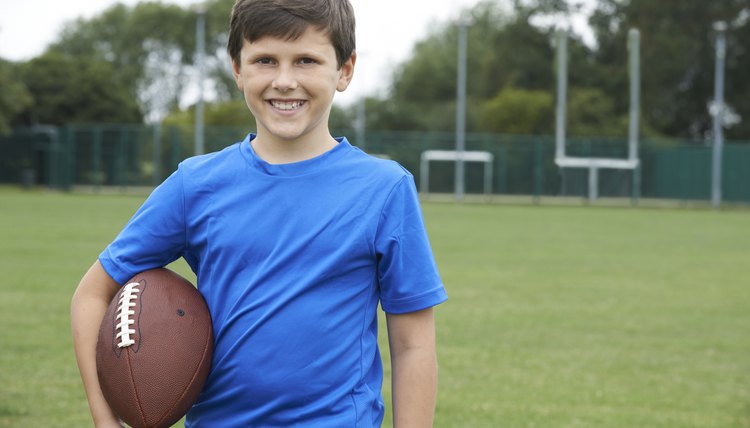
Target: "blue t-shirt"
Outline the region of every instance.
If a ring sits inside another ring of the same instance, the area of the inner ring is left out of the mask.
[[[412,312],[437,305],[447,299],[428,243],[412,175],[396,163],[370,157],[341,138],[337,146],[319,157],[293,164],[271,165],[255,155],[251,146],[252,134],[243,141],[216,153],[188,159],[153,192],[118,236],[99,256],[104,269],[121,284],[142,270],[163,266],[183,256],[197,275],[197,286],[210,308],[215,339],[212,368],[206,386],[187,417],[187,427],[311,426],[322,427],[378,427],[383,419],[382,368],[377,342],[377,303],[388,313]]]

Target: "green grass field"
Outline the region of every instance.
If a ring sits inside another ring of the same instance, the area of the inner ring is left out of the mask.
[[[577,207],[429,204],[423,206],[430,236],[451,299],[437,309],[440,368],[440,388],[435,427],[750,427],[750,211],[727,211]],[[73,354],[69,329],[69,300],[79,278],[143,200],[143,196],[100,196],[19,191],[5,188],[0,190],[0,427],[82,427],[91,425]]]

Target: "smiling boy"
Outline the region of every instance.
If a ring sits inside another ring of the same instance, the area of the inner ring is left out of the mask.
[[[157,188],[81,280],[72,301],[71,312],[76,356],[96,426],[119,426],[99,390],[95,364],[95,336],[107,305],[121,284],[140,271],[162,266],[183,256],[196,274],[198,289],[207,301],[214,326],[213,366],[204,390],[186,418],[187,427],[373,427],[381,425],[384,413],[381,391],[383,372],[377,341],[377,308],[379,303],[386,315],[392,370],[393,414],[395,427],[431,427],[438,383],[433,307],[447,299],[429,246],[412,176],[396,163],[372,158],[329,132],[328,119],[335,92],[345,90],[352,79],[356,62],[353,12],[348,0],[237,0],[232,12],[228,49],[235,79],[257,124],[257,133],[219,152],[188,159]]]
[[[325,33],[309,26],[296,40],[291,41],[270,37],[264,37],[252,43],[244,43],[241,50],[233,59],[233,72],[239,89],[243,91],[246,102],[256,121],[258,133],[252,144],[257,155],[270,163],[289,163],[315,157],[335,147],[339,143],[330,135],[327,124],[334,93],[346,89],[352,77],[356,56],[352,55],[343,63],[339,65],[329,38]]]

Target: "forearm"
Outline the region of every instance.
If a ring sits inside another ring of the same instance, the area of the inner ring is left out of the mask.
[[[398,355],[392,355],[392,391],[394,428],[432,427],[436,401],[438,374],[437,361],[434,348],[430,349],[413,348],[401,351]]]
[[[71,301],[71,325],[75,352],[78,365],[94,423],[96,427],[120,427],[121,425],[104,398],[100,389],[96,367],[96,346],[99,327],[106,311],[109,302],[116,292],[118,285],[108,276],[97,262],[89,270],[81,281]]]
[[[392,369],[392,392],[394,428],[423,428],[432,427],[436,402],[438,375],[438,369],[433,311],[431,308],[416,312],[398,315],[386,314]]]

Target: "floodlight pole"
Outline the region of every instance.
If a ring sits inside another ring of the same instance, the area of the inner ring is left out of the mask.
[[[567,31],[560,29],[556,32],[557,62],[557,89],[556,122],[556,134],[555,138],[556,144],[556,158],[560,159],[565,158],[566,118],[567,88],[568,79],[567,74]]]
[[[639,157],[638,149],[640,120],[640,92],[641,88],[640,69],[640,31],[637,29],[629,29],[628,47],[629,53],[630,97],[628,143],[628,159],[633,162],[637,162]],[[633,168],[633,195],[632,200],[634,204],[640,199],[641,187],[640,166]]]
[[[464,154],[465,150],[466,118],[466,101],[467,61],[467,35],[470,22],[467,17],[462,17],[457,21],[458,29],[458,62],[457,85],[456,133],[456,145],[457,159],[455,165],[455,200],[462,201],[464,197],[465,189]]]
[[[196,59],[198,74],[198,99],[196,104],[195,117],[195,140],[194,155],[200,155],[204,153],[204,91],[205,69],[205,18],[206,12],[204,7],[200,6],[197,10],[196,31]]]
[[[714,137],[714,141],[712,153],[712,205],[716,210],[720,207],[722,199],[721,187],[722,175],[723,128],[723,120],[725,112],[724,95],[724,74],[726,51],[726,38],[727,24],[722,21],[718,21],[713,26],[717,36],[716,41],[716,56],[715,69],[714,92],[713,131]]]
[[[640,32],[636,29],[629,29],[628,47],[630,55],[629,67],[630,81],[630,98],[628,144],[628,160],[638,160],[638,154],[639,125],[640,107]]]

